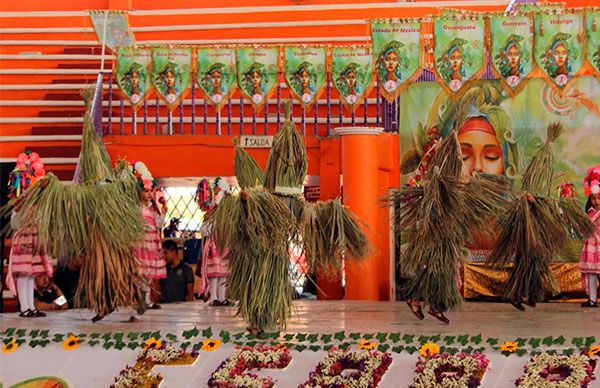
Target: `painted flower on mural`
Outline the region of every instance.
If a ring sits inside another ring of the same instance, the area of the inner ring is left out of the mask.
[[[378,344],[376,341],[366,340],[362,340],[359,342],[358,349],[363,350],[372,350],[376,348]]]
[[[80,341],[80,337],[72,334],[71,333],[63,343],[63,348],[68,351],[74,350],[80,346],[79,339]]]
[[[542,353],[532,357],[529,362],[525,365],[523,375],[515,381],[516,386],[527,388],[537,388],[541,387],[554,388],[573,388],[578,387],[587,388],[590,382],[595,379],[594,372],[596,361],[591,359],[586,354],[569,356],[565,355],[553,355],[546,353]]]
[[[415,370],[415,379],[409,388],[429,388],[433,387],[448,388],[461,388],[463,387],[474,388],[479,387],[490,362],[485,355],[478,353],[471,354],[461,353],[454,355],[447,353],[441,353],[433,356],[428,356],[423,358],[419,357]]]
[[[358,351],[348,351],[340,350],[334,347],[329,350],[326,357],[318,364],[314,371],[310,373],[309,379],[298,388],[320,387],[325,388],[343,387],[348,388],[371,387],[377,387],[383,376],[392,362],[392,358],[390,354],[381,352],[364,350]],[[350,372],[346,375],[343,371]]]
[[[146,341],[145,340],[145,344],[144,349],[158,348],[162,347],[162,341],[159,339],[155,339],[153,336]]]
[[[19,345],[14,337],[8,342],[3,344],[2,349],[2,353],[6,353],[6,354],[15,352],[19,346]]]
[[[437,344],[433,343],[426,343],[419,348],[419,353],[424,357],[428,357],[436,355],[440,353],[440,348]]]
[[[513,353],[519,348],[519,344],[518,342],[514,342],[506,341],[500,347],[500,351],[503,352],[509,353]]]
[[[221,344],[221,341],[217,339],[208,339],[203,341],[201,348],[204,351],[213,351],[219,348]]]

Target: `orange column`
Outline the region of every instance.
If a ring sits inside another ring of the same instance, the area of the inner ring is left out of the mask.
[[[339,198],[341,194],[340,185],[340,138],[322,139],[320,145],[320,200],[326,200]],[[337,273],[323,273],[319,272],[316,276],[317,280],[317,300],[342,300],[342,279],[341,272]]]
[[[376,246],[378,242],[377,236],[379,207],[378,178],[379,161],[378,154],[378,134],[383,130],[379,128],[355,127],[337,128],[337,133],[341,135],[342,151],[342,168],[343,196],[344,204],[360,219],[365,223],[366,227],[365,233],[373,245],[375,252],[360,263],[355,263],[351,260],[347,260],[345,269],[346,281],[346,289],[345,298],[349,300],[382,300],[378,284],[387,282],[387,279],[380,279],[381,275],[378,270],[380,257]]]

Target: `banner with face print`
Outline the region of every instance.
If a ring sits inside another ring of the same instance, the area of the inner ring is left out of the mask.
[[[152,50],[152,81],[158,95],[165,103],[171,111],[177,107],[187,91],[191,87],[192,81],[193,57],[191,48],[187,47],[154,47]]]
[[[533,42],[532,21],[529,15],[507,17],[502,15],[492,15],[490,19],[491,51],[492,63],[496,74],[501,80],[505,90],[511,94],[520,91],[524,85],[525,81],[532,71],[533,67]]]
[[[535,42],[534,49],[536,64],[553,87],[564,88],[573,80],[583,65],[583,46],[579,38],[582,31],[583,18],[580,12],[566,12],[559,14],[549,14],[539,13],[535,14]]]
[[[326,77],[326,64],[327,56],[325,47],[298,47],[290,46],[285,48],[284,55],[284,76],[289,89],[293,97],[296,98],[304,109],[310,109],[324,89]]]
[[[466,19],[461,16],[434,17],[434,49],[435,69],[442,86],[452,92],[458,92],[468,80],[476,78],[483,71],[484,51],[484,37],[485,23],[483,17],[473,17]]]
[[[120,47],[117,51],[117,59],[115,63],[115,74],[118,86],[122,94],[130,103],[134,110],[137,110],[144,102],[147,98],[152,87],[150,69],[152,54],[151,49],[141,48],[137,49],[130,47]]]
[[[349,110],[354,111],[368,94],[372,87],[373,75],[373,60],[370,46],[353,46],[351,47],[334,47],[332,50],[332,60],[331,73],[334,85],[340,96],[341,101]]]
[[[381,88],[381,93],[390,102],[396,99],[399,93],[407,83],[413,81],[419,76],[421,54],[420,47],[420,32],[421,24],[419,19],[396,22],[385,20],[375,20],[370,23],[374,58],[377,78]]]
[[[237,61],[237,76],[238,82],[242,95],[250,100],[254,109],[257,111],[261,109],[264,104],[272,94],[279,80],[279,47],[240,47],[236,49]]]
[[[118,46],[132,46],[135,42],[134,35],[129,26],[128,17],[127,13],[123,11],[108,11],[100,10],[98,11],[90,11],[89,13],[90,19],[96,33],[99,42],[102,46],[104,36],[104,43],[110,50],[115,51]],[[106,22],[106,32],[103,31]]]
[[[197,63],[196,75],[198,85],[208,102],[214,106],[217,111],[220,111],[230,97],[236,86],[236,56],[234,48],[202,47],[198,47],[196,59]]]
[[[598,22],[600,19],[600,8],[595,9],[588,9],[585,11],[586,23],[586,58],[587,60],[594,70],[594,76],[600,80],[600,31],[598,28]]]

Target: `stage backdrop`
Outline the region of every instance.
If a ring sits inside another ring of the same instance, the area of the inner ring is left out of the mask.
[[[520,178],[532,157],[545,141],[547,124],[558,120],[566,126],[563,135],[555,142],[554,149],[556,157],[553,186],[558,197],[558,185],[563,182],[574,182],[579,200],[584,205],[582,184],[586,169],[600,162],[600,141],[598,124],[600,120],[600,85],[590,76],[574,79],[574,84],[562,95],[545,81],[538,78],[531,79],[519,94],[511,98],[503,88],[499,80],[489,81],[477,81],[469,85],[462,97],[454,102],[437,83],[415,83],[401,94],[400,129],[400,143],[402,158],[417,151],[420,155],[424,155],[423,149],[438,136],[445,137],[453,125],[459,103],[469,104],[467,121],[458,134],[464,161],[463,174],[467,175],[475,171],[507,176],[520,188]],[[483,259],[493,246],[496,236],[479,236],[471,248],[474,259]],[[576,246],[563,254],[562,260],[577,261],[579,252]],[[414,173],[401,176],[404,184],[415,177]]]

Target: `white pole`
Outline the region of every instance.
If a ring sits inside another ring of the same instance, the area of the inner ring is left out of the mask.
[[[101,71],[104,71],[105,54],[106,42],[107,19],[108,17],[108,10],[105,10],[104,15],[103,29],[102,38],[102,42],[101,63]]]

